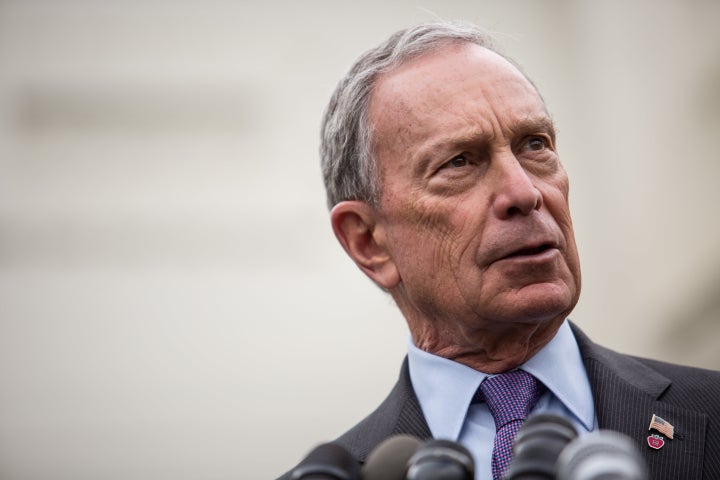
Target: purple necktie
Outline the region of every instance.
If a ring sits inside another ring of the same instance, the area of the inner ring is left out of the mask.
[[[482,382],[473,400],[474,403],[485,401],[487,404],[495,422],[496,428],[491,467],[494,480],[500,480],[511,460],[512,442],[521,425],[546,389],[544,385],[527,372],[520,370],[510,372],[491,377]]]

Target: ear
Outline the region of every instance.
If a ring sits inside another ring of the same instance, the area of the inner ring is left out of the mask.
[[[334,206],[331,212],[331,224],[336,237],[344,249],[364,273],[385,290],[393,289],[400,281],[399,274],[387,247],[385,231],[378,221],[379,214],[375,208],[362,201],[343,201]]]

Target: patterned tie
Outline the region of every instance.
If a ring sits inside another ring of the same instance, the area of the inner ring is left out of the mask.
[[[500,480],[511,460],[512,442],[521,425],[546,389],[544,385],[527,372],[520,370],[516,370],[489,378],[482,382],[475,395],[472,403],[486,402],[495,422],[496,428],[491,467],[494,480]]]

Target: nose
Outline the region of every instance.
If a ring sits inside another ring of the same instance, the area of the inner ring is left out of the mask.
[[[529,215],[532,211],[540,209],[543,203],[542,192],[535,186],[531,177],[518,160],[512,153],[508,152],[507,154],[499,155],[494,163],[495,171],[493,178],[495,194],[493,204],[493,208],[497,216],[502,219],[507,219],[517,215]]]

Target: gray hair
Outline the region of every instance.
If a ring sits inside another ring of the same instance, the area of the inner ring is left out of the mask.
[[[459,23],[440,22],[421,24],[395,33],[383,43],[361,55],[335,89],[324,116],[321,129],[320,156],[329,209],[343,200],[361,200],[376,206],[380,197],[380,180],[372,150],[371,139],[372,130],[368,117],[368,107],[371,93],[378,75],[393,70],[409,60],[431,52],[449,43],[465,42],[476,44],[494,51],[493,39],[488,33],[473,25]]]

